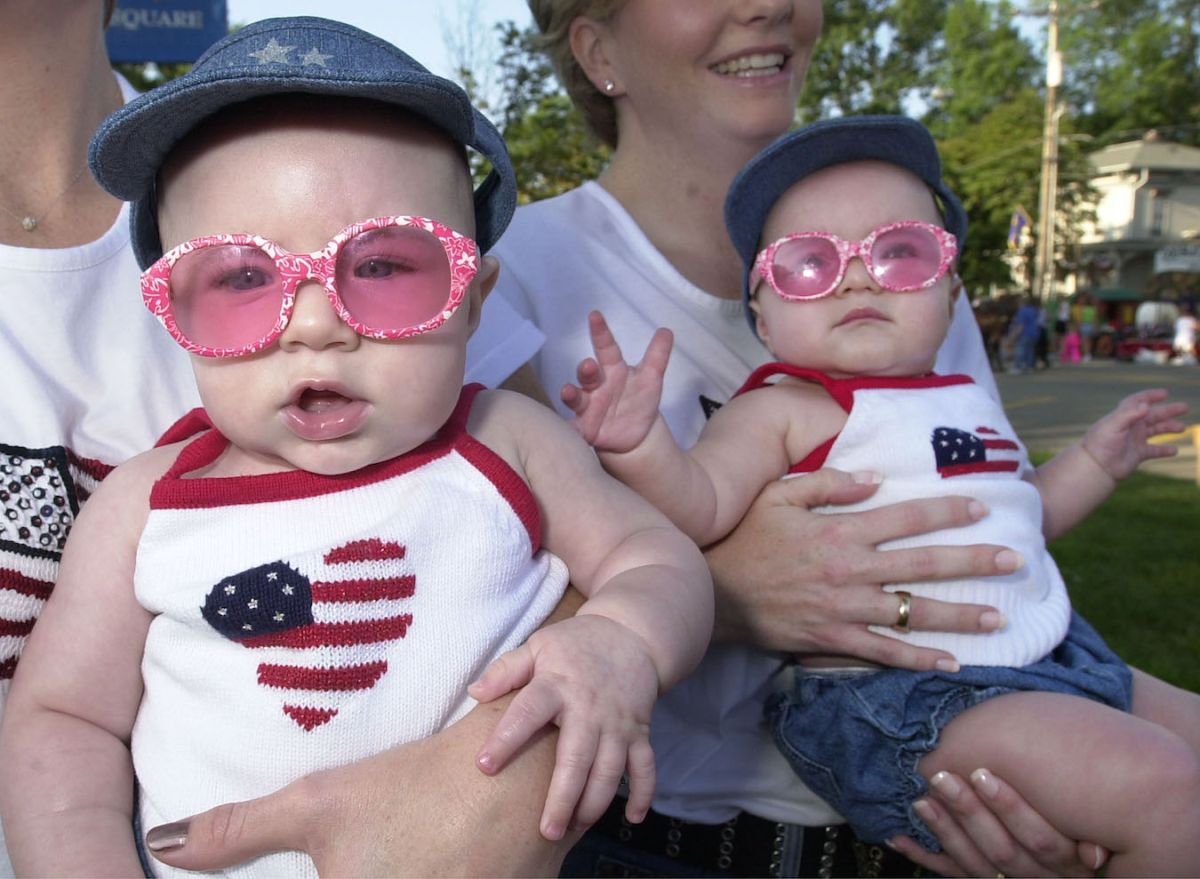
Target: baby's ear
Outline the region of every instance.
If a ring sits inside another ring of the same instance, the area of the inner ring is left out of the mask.
[[[472,333],[479,324],[483,302],[493,289],[499,277],[501,265],[497,257],[486,255],[480,259],[479,270],[468,291],[468,323],[469,329]]]
[[[953,318],[957,301],[963,289],[963,282],[956,272],[951,277],[951,281],[949,299],[949,313],[951,320]]]
[[[762,313],[761,307],[756,296],[752,296],[748,302],[748,306],[755,319],[755,331],[761,341],[769,348],[769,334]]]

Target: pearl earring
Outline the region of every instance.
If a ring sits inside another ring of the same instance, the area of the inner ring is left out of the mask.
[[[605,79],[603,83],[603,88],[606,93],[611,94],[614,90],[616,86],[614,82],[610,79]]]

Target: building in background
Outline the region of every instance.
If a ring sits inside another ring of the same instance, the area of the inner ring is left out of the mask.
[[[1111,145],[1091,155],[1092,185],[1097,191],[1096,221],[1081,231],[1081,271],[1075,287],[1091,289],[1110,301],[1173,300],[1195,298],[1200,292],[1200,148],[1164,141],[1152,130],[1139,140]]]

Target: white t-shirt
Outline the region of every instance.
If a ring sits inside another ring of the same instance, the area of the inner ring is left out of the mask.
[[[143,306],[139,284],[139,271],[131,251],[127,205],[110,228],[97,240],[77,247],[46,249],[0,244],[0,370],[5,390],[0,399],[0,547],[0,616],[9,634],[0,637],[0,715],[21,650],[55,580],[63,542],[80,505],[112,467],[152,446],[162,431],[199,402],[187,356]],[[0,844],[0,877],[13,875]],[[129,84],[120,80],[126,99],[135,94]]]
[[[739,300],[720,299],[692,285],[657,251],[623,207],[599,185],[591,181],[561,196],[521,208],[494,251],[503,264],[500,278],[484,309],[478,339],[504,338],[508,330],[493,309],[501,298],[540,329],[547,340],[531,362],[553,400],[564,383],[574,381],[578,361],[592,354],[586,317],[592,308],[602,311],[628,358],[639,359],[656,327],[665,326],[675,333],[674,349],[665,379],[662,411],[676,439],[685,446],[694,443],[712,406],[724,403],[756,367],[771,358],[750,329]],[[799,781],[773,744],[761,718],[762,704],[780,660],[775,654],[736,644],[713,644],[698,670],[659,701],[653,717],[652,740],[656,751],[658,786],[654,807],[665,815],[711,823],[728,820],[742,809],[771,820],[814,825],[841,820]],[[950,334],[937,360],[938,373],[967,372],[999,398],[971,309],[964,298],[958,302]]]

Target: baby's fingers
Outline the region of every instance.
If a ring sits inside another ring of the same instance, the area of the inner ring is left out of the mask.
[[[623,363],[623,356],[619,346],[600,311],[591,311],[588,316],[589,330],[596,359],[601,365],[610,365]]]
[[[650,808],[656,784],[656,771],[654,755],[648,738],[640,738],[629,746],[627,771],[629,779],[629,795],[625,812],[626,819],[633,824],[643,821]]]
[[[1184,426],[1179,418],[1188,411],[1188,405],[1182,402],[1153,406],[1146,419],[1148,427],[1157,433],[1181,432]]]
[[[653,335],[641,362],[641,366],[659,375],[665,373],[673,343],[673,334],[668,328],[658,328]]]
[[[523,689],[513,700],[476,755],[476,762],[481,771],[489,775],[497,773],[531,737],[555,718],[561,709],[561,701],[553,689],[533,683]]]
[[[577,830],[589,827],[601,818],[615,796],[626,767],[628,747],[623,738],[601,735],[594,763],[591,768],[581,797],[575,810],[574,825]]]
[[[480,677],[468,687],[468,695],[480,702],[489,702],[525,685],[532,679],[534,667],[533,652],[526,646],[521,646],[504,654],[491,663]]]
[[[571,822],[595,761],[599,738],[598,728],[590,725],[568,724],[560,727],[555,767],[551,780],[541,821],[541,833],[548,840],[555,841],[562,838]]]

